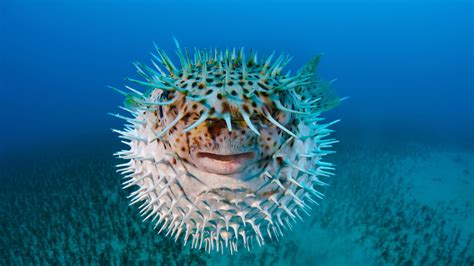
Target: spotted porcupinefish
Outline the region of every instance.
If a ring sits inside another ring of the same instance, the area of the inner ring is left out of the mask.
[[[136,187],[130,194],[131,204],[140,203],[139,210],[144,219],[153,221],[159,233],[191,243],[191,247],[211,250],[236,252],[241,247],[249,249],[266,241],[283,237],[284,231],[293,227],[296,220],[309,213],[312,205],[324,197],[321,188],[327,185],[327,178],[334,175],[334,165],[321,159],[334,151],[326,150],[338,141],[330,137],[331,125],[337,122],[323,123],[320,113],[336,106],[341,100],[330,88],[330,83],[319,79],[316,72],[320,57],[314,57],[294,75],[281,73],[291,58],[283,53],[273,61],[274,53],[262,60],[258,60],[256,52],[245,53],[243,48],[230,50],[195,50],[192,56],[176,42],[179,68],[160,47],[152,55],[152,67],[135,62],[138,73],[143,79],[128,79],[146,89],[142,91],[126,86],[127,92],[116,90],[126,96],[123,109],[132,115],[111,114],[128,122],[123,130],[114,130],[129,148],[114,154],[128,162],[118,165],[118,171],[125,176],[124,188]]]

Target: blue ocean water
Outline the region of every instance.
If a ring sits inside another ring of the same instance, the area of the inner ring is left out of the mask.
[[[340,169],[333,188],[345,191],[347,197],[375,192],[369,189],[356,191],[357,183],[352,192],[344,182],[374,174],[375,169],[395,186],[407,182],[414,196],[402,195],[403,186],[396,193],[400,198],[393,210],[414,208],[412,216],[425,220],[424,207],[433,222],[453,226],[425,232],[418,242],[418,229],[408,230],[416,221],[401,223],[406,233],[375,234],[388,226],[377,221],[386,217],[381,206],[374,207],[371,220],[362,214],[352,213],[350,205],[339,204],[343,199],[328,191],[328,204],[322,207],[319,214],[328,215],[343,205],[349,221],[367,218],[376,228],[360,229],[361,224],[328,222],[315,221],[304,228],[314,233],[314,239],[303,239],[310,244],[329,237],[333,249],[317,255],[323,265],[354,263],[362,265],[397,264],[409,261],[423,265],[439,256],[445,264],[473,262],[474,255],[472,202],[474,193],[474,162],[473,1],[424,0],[408,1],[376,0],[352,1],[346,0],[206,1],[15,1],[0,2],[0,71],[1,105],[0,158],[2,162],[1,179],[3,183],[0,216],[4,231],[0,233],[0,265],[51,263],[68,264],[108,263],[156,261],[165,258],[169,262],[180,256],[186,256],[184,263],[210,263],[197,252],[167,250],[171,247],[153,234],[151,226],[141,225],[137,212],[126,205],[118,177],[114,175],[112,154],[121,145],[110,128],[121,128],[121,122],[109,116],[107,112],[115,112],[124,99],[107,86],[121,87],[126,84],[125,77],[137,77],[132,61],[148,63],[154,42],[174,57],[173,35],[186,47],[253,48],[263,55],[273,51],[290,53],[294,58],[287,68],[295,71],[314,55],[324,53],[318,73],[325,79],[337,79],[333,87],[339,95],[351,97],[326,115],[331,119],[343,119],[335,126],[337,138],[341,141],[336,148],[341,154],[336,160]],[[259,256],[275,258],[274,263],[318,264],[313,258],[315,252],[297,237],[285,244],[273,244],[259,255],[245,254],[241,259],[245,261]],[[61,202],[65,193],[80,191],[79,195],[97,187],[108,186],[104,193],[94,196],[94,205],[83,206],[75,202],[82,196],[66,195],[65,201],[72,207],[65,209],[60,205],[42,205],[48,197]],[[102,248],[95,225],[105,216],[109,218],[105,223],[116,231],[101,233],[117,240],[110,245],[116,256]],[[333,237],[352,227],[364,233],[364,239],[348,243]],[[388,251],[402,241],[391,237],[408,234],[407,246],[419,247],[419,251]],[[111,232],[121,232],[114,225],[131,224],[138,229],[124,240]],[[31,230],[37,250],[22,252]],[[140,239],[130,254],[120,251],[128,245],[128,237]],[[430,250],[423,249],[439,230],[441,240]],[[110,214],[110,210],[119,207],[129,216],[128,220]],[[171,254],[161,257],[147,256],[147,251],[156,254],[161,247]],[[48,234],[48,230],[61,235],[64,241],[58,244],[49,244],[56,236]],[[76,219],[80,221],[55,231],[51,227]],[[67,236],[75,234],[80,226],[81,240],[67,242]],[[215,258],[211,263],[232,263],[232,258]],[[44,219],[40,229],[26,221]],[[71,214],[55,218],[50,214],[69,210]],[[42,209],[42,216],[33,210],[22,212],[18,208]],[[73,260],[79,249],[84,260]],[[417,258],[419,253],[430,254],[427,259]],[[381,242],[395,243],[387,249]],[[295,257],[293,261],[284,261],[284,256]],[[337,253],[349,259],[338,261]],[[117,180],[95,180],[115,176]],[[417,191],[431,191],[416,197]],[[311,224],[323,230],[313,232]],[[399,182],[392,178],[409,177]],[[18,224],[18,233],[10,228]],[[62,252],[63,257],[51,256]],[[390,167],[391,173],[382,172]],[[90,218],[95,222],[83,222]]]

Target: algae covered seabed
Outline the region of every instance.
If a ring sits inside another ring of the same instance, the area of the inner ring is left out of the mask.
[[[474,258],[474,151],[467,148],[426,144],[414,141],[362,142],[340,137],[344,141],[336,146],[337,153],[330,158],[337,164],[337,174],[326,191],[326,199],[318,206],[314,206],[312,215],[296,225],[293,232],[286,232],[286,239],[271,242],[250,252],[242,250],[236,255],[209,254],[195,250],[156,234],[151,223],[141,221],[137,208],[128,206],[127,193],[121,190],[121,177],[116,174],[114,166],[118,161],[110,155],[115,149],[99,142],[86,145],[66,146],[48,157],[48,150],[29,155],[9,156],[2,164],[0,194],[0,265],[47,264],[129,264],[200,265],[205,264],[228,265],[472,265]]]

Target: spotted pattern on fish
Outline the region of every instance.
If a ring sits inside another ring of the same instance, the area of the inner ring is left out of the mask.
[[[271,239],[278,239],[284,236],[284,231],[293,227],[294,222],[310,212],[311,206],[323,198],[322,188],[327,185],[327,179],[334,174],[334,165],[322,159],[333,151],[328,150],[337,140],[328,137],[332,131],[329,127],[338,121],[324,124],[319,114],[336,106],[341,101],[325,82],[317,77],[316,70],[320,57],[315,57],[294,75],[281,73],[291,58],[283,54],[273,61],[274,55],[259,61],[255,52],[245,53],[243,48],[238,50],[195,50],[193,56],[176,41],[178,59],[181,66],[177,67],[164,51],[157,48],[152,60],[152,67],[139,63],[135,64],[141,79],[128,79],[146,89],[142,91],[126,86],[127,92],[115,89],[126,97],[122,109],[130,113],[132,117],[116,114],[112,114],[128,122],[123,130],[114,130],[129,148],[115,153],[118,157],[128,161],[118,166],[125,179],[124,188],[135,188],[130,194],[131,204],[141,203],[139,208],[144,220],[151,220],[159,232],[177,240],[181,238],[184,244],[191,242],[191,247],[234,253],[240,248],[250,249]]]

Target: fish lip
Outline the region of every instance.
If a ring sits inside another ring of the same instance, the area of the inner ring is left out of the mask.
[[[196,153],[197,158],[208,158],[214,160],[225,162],[229,162],[239,160],[250,160],[255,158],[255,152],[247,152],[228,154],[222,154],[207,152],[197,152],[197,155]]]
[[[229,175],[234,177],[239,178],[245,170],[257,160],[257,153],[253,151],[247,151],[222,151],[221,153],[216,151],[198,151],[192,154],[193,157],[194,165],[201,170],[205,172],[222,175]]]

